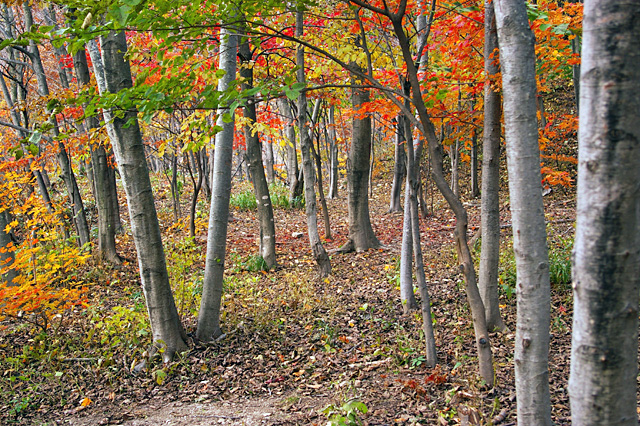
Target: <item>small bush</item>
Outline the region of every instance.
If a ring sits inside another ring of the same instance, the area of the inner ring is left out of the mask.
[[[244,189],[237,193],[231,195],[230,202],[230,206],[238,210],[245,211],[253,210],[257,208],[257,203],[252,189],[248,188],[249,189]]]

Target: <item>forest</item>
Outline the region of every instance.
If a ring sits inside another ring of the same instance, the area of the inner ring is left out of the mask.
[[[0,16],[0,424],[15,425],[498,425],[638,425],[638,314],[640,280],[640,2],[624,0],[296,0],[52,0],[2,0]]]

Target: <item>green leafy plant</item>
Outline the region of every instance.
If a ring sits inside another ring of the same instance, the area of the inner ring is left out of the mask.
[[[322,412],[327,418],[328,420],[327,426],[354,426],[361,425],[362,421],[359,419],[360,414],[366,414],[368,411],[368,407],[363,402],[356,400],[349,400],[339,407],[332,404],[326,407]]]
[[[257,208],[257,204],[255,196],[251,188],[247,188],[239,191],[231,195],[230,202],[230,207],[234,208],[238,210],[245,211],[253,210]]]

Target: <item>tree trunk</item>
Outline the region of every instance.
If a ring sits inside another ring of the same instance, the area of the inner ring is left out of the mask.
[[[486,78],[484,89],[484,122],[483,141],[481,217],[481,254],[479,272],[479,289],[484,305],[487,324],[488,329],[504,331],[506,327],[499,312],[498,276],[500,232],[499,197],[499,182],[501,118],[500,94],[491,83],[491,79],[498,74],[499,68],[492,54],[498,46],[493,0],[486,0],[485,5],[485,35],[484,62]]]
[[[161,236],[145,154],[136,110],[127,110],[121,118],[105,110],[105,119],[112,122],[112,145],[126,194],[133,237],[138,255],[138,263],[152,329],[153,343],[156,348],[163,348],[162,357],[164,361],[169,361],[175,353],[186,349],[186,336],[179,318],[169,282]],[[123,89],[133,87],[130,66],[125,57],[127,50],[125,32],[111,32],[100,38],[102,47],[102,61],[104,68],[105,86],[109,92],[116,93]],[[96,78],[101,78],[100,73],[96,72]]]
[[[274,156],[273,143],[271,138],[269,138],[264,146],[265,156],[265,161],[264,159],[265,164],[267,184],[273,184],[275,176],[274,171]]]
[[[406,165],[405,150],[403,146],[406,140],[404,133],[403,115],[401,113],[397,116],[396,126],[394,162],[394,171],[389,211],[390,213],[402,211],[401,202],[401,193],[402,183],[406,175]]]
[[[507,158],[512,219],[513,241],[517,272],[517,315],[515,353],[515,364],[518,424],[523,426],[530,425],[551,425],[548,363],[550,307],[549,268],[541,184],[540,159],[536,110],[536,92],[534,38],[527,16],[526,4],[520,0],[494,0],[494,5],[499,39],[504,101],[505,133],[507,144]]]
[[[337,140],[335,126],[335,106],[330,104],[329,111],[328,141],[330,153],[330,181],[329,198],[334,199],[338,198],[338,180],[339,176],[338,167],[338,153]]]
[[[421,308],[426,348],[425,355],[425,364],[430,367],[437,365],[437,355],[431,314],[430,299],[426,282],[421,244],[418,208],[417,191],[418,183],[416,179],[417,172],[415,171],[416,163],[413,145],[413,141],[408,138],[407,143],[407,180],[406,185],[409,189],[409,200],[410,219],[415,267],[416,279],[421,296]],[[410,125],[408,121],[404,120],[405,134],[411,135]]]
[[[90,235],[81,195],[71,165],[66,148],[60,139],[57,145],[58,150],[56,155],[61,171],[61,175],[67,189],[68,195],[73,212],[73,219],[79,239],[79,244],[83,246],[90,243]],[[37,81],[39,94],[43,97],[49,97],[50,94],[45,72],[41,59],[39,49],[34,40],[29,40],[29,47],[33,68]],[[31,31],[33,25],[33,21],[30,4],[24,2],[23,7],[25,18],[25,26],[27,31]],[[59,128],[54,116],[51,121],[54,136],[59,136]]]
[[[298,97],[298,121],[304,178],[305,199],[308,233],[309,240],[313,256],[318,266],[318,270],[321,277],[325,277],[329,275],[331,271],[331,266],[329,257],[320,239],[317,224],[317,210],[315,188],[315,177],[314,168],[311,151],[311,141],[307,126],[307,101],[305,92],[302,90]],[[305,71],[304,66],[304,47],[298,46],[296,59],[297,71],[297,82],[306,85]],[[303,13],[299,11],[296,14],[296,36],[301,37],[304,31]]]
[[[249,169],[256,199],[260,229],[260,255],[269,269],[276,267],[276,235],[273,209],[267,180],[262,160],[262,145],[257,132],[252,129],[250,125],[245,125],[244,130],[246,149],[246,159]],[[253,88],[253,70],[251,63],[253,56],[248,39],[245,39],[239,49],[239,56],[244,65],[239,74],[245,79],[242,86],[243,90],[249,90]],[[244,110],[244,116],[251,123],[257,123],[257,117],[254,97],[248,97]]]
[[[347,172],[348,192],[349,232],[348,240],[338,251],[345,252],[354,250],[360,252],[373,248],[377,248],[381,245],[374,233],[370,220],[368,187],[369,183],[372,129],[370,116],[366,114],[364,118],[354,117],[352,123],[352,141],[349,153]],[[359,110],[366,103],[370,101],[370,95],[367,89],[352,87],[351,99],[354,110]],[[352,84],[361,84],[353,79]]]
[[[316,140],[317,142],[317,149],[314,149],[313,142],[311,140],[311,146],[312,154],[315,159],[317,172],[318,192],[322,210],[325,234],[325,239],[329,240],[333,239],[330,224],[330,219],[326,199],[324,193],[322,170],[322,164],[320,154],[320,137],[318,136]],[[321,101],[318,100],[314,109],[319,108]]]
[[[231,187],[231,177],[233,153],[234,127],[235,116],[223,120],[223,115],[230,114],[226,108],[219,108],[218,124],[223,130],[216,134],[214,158],[212,173],[212,197],[210,209],[204,282],[196,335],[199,340],[206,341],[219,337],[222,333],[220,325],[220,311],[223,287],[223,280]],[[220,42],[219,64],[226,74],[218,81],[218,91],[224,92],[230,89],[233,82],[236,78],[236,59],[238,43],[238,38],[235,34],[235,30],[223,26],[220,31]]]
[[[389,14],[407,69],[408,81],[410,85],[413,104],[416,108],[424,136],[427,140],[432,167],[432,175],[436,185],[447,201],[456,216],[456,227],[454,233],[460,268],[464,276],[466,293],[471,310],[478,353],[480,375],[489,387],[493,385],[493,369],[491,348],[482,301],[477,286],[475,271],[467,240],[467,234],[468,220],[466,211],[460,201],[453,193],[449,187],[444,176],[442,147],[438,142],[434,127],[424,102],[418,78],[418,70],[411,55],[409,39],[405,33],[402,22],[403,14]]]
[[[286,98],[278,98],[277,103],[284,122],[285,136],[287,142],[286,149],[286,157],[287,179],[289,186],[289,203],[292,207],[296,204],[302,194],[302,183],[298,177],[299,173],[296,145],[296,137],[295,128],[293,122],[294,120],[291,108]]]
[[[7,211],[2,211],[0,214],[0,287],[3,285],[12,286],[16,286],[19,284],[15,280],[18,276],[18,272],[14,267],[15,258],[13,249],[10,247],[14,245],[10,234],[6,230],[8,223],[6,216]]]
[[[90,146],[94,193],[98,214],[98,256],[114,264],[120,264],[121,260],[117,253],[115,241],[116,229],[115,225],[117,214],[113,209],[114,205],[113,199],[117,200],[117,190],[115,180],[115,175],[108,163],[108,156],[104,146],[92,144]],[[87,62],[85,49],[79,49],[74,56],[74,66],[79,86],[87,86],[90,82],[90,74]],[[87,129],[95,129],[100,125],[95,117],[87,117],[85,121]],[[99,54],[95,53],[95,60],[99,59]]]
[[[188,159],[187,163],[193,186],[193,194],[191,200],[189,214],[189,223],[190,237],[194,239],[196,231],[195,224],[196,213],[198,196],[200,192],[204,178],[204,174],[202,169],[202,165],[200,156],[200,152],[192,153],[194,152],[188,152]],[[197,180],[193,173],[197,172]]]
[[[640,177],[640,123],[638,119],[640,91],[640,3],[633,1],[585,0],[584,12],[580,111],[577,219],[573,264],[574,312],[569,390],[573,425],[637,425],[638,325],[638,298],[640,287],[640,199],[637,194]]]

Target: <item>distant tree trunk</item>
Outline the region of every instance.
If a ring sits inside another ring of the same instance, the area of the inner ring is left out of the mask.
[[[499,176],[501,135],[501,114],[500,95],[491,84],[491,79],[498,74],[499,70],[496,59],[491,55],[498,46],[493,0],[485,0],[485,37],[484,62],[486,78],[484,89],[483,169],[482,175],[481,222],[481,255],[479,271],[479,289],[484,305],[488,330],[498,329],[503,332],[506,328],[499,311],[498,278],[500,233],[499,194]]]
[[[307,101],[305,92],[302,90],[298,97],[298,120],[304,177],[305,199],[308,232],[309,240],[313,256],[317,263],[320,276],[325,277],[329,275],[331,271],[331,266],[329,257],[320,239],[317,224],[317,210],[315,188],[315,178],[314,167],[311,152],[311,142],[310,137],[307,127]],[[304,64],[304,47],[298,46],[296,59],[297,71],[297,83],[306,84]],[[303,13],[299,11],[296,14],[296,36],[302,36],[304,31]]]
[[[405,149],[403,145],[406,139],[404,133],[403,115],[399,113],[396,119],[396,126],[394,164],[394,171],[389,210],[390,213],[402,211],[401,202],[401,193],[402,183],[406,176],[405,153]]]
[[[517,314],[515,353],[515,364],[518,425],[551,425],[548,363],[550,307],[549,266],[547,248],[542,193],[536,110],[536,93],[534,37],[530,27],[525,3],[520,0],[494,0],[494,4],[499,42],[503,86],[505,129],[512,221],[513,241],[517,273]]]
[[[453,145],[448,148],[450,148],[451,174],[451,188],[456,197],[460,197],[459,172],[459,142],[457,138]]]
[[[415,297],[413,285],[413,242],[410,191],[409,185],[405,185],[405,195],[402,239],[400,265],[400,286],[401,300],[403,307],[403,312],[406,314],[417,309],[418,305]]]
[[[223,120],[223,114],[230,114],[226,109],[220,107],[219,112],[218,124],[223,130],[216,134],[215,143],[215,156],[212,172],[212,197],[210,209],[204,282],[196,335],[199,340],[206,341],[219,337],[222,333],[220,325],[220,310],[222,298],[223,282],[231,187],[231,179],[235,117],[232,115],[230,120]],[[235,30],[223,26],[220,31],[220,43],[219,64],[226,74],[218,81],[218,91],[223,92],[230,89],[232,83],[236,78],[236,60],[238,41]]]
[[[380,247],[380,243],[375,235],[370,221],[368,188],[369,182],[372,128],[371,127],[371,117],[367,115],[362,118],[354,117],[352,123],[352,140],[349,154],[347,171],[348,191],[349,233],[348,240],[338,251],[345,252],[354,250],[359,252],[374,248]],[[357,87],[352,87],[351,97],[354,110],[358,110],[370,100],[369,90]],[[354,79],[353,84],[359,84]]]
[[[90,238],[89,229],[85,213],[82,199],[66,148],[62,141],[58,141],[58,150],[56,157],[61,169],[61,175],[65,184],[70,202],[73,212],[73,219],[78,235],[80,245],[83,246],[90,243]],[[29,47],[33,68],[37,81],[39,95],[47,98],[50,94],[45,72],[41,59],[39,49],[34,40],[29,40]],[[32,12],[29,3],[25,2],[23,6],[25,18],[25,26],[27,31],[31,31],[33,24]],[[59,136],[59,131],[57,122],[54,117],[51,121],[54,136]]]
[[[478,139],[476,127],[472,129],[471,144],[470,166],[471,168],[471,197],[476,199],[480,196],[480,192],[478,174]]]
[[[299,172],[296,145],[296,137],[295,128],[293,122],[294,118],[289,104],[287,98],[279,98],[277,102],[280,113],[284,119],[285,136],[287,141],[286,152],[287,179],[289,186],[289,204],[292,206],[296,204],[296,200],[302,195],[302,183],[299,178]]]
[[[181,214],[180,197],[180,193],[178,177],[178,158],[177,154],[173,153],[170,158],[171,163],[170,191],[171,189],[172,205],[173,213],[175,222],[179,221]]]
[[[191,238],[195,237],[195,223],[197,203],[198,196],[202,187],[202,184],[204,180],[204,175],[201,162],[200,153],[188,152],[187,164],[189,173],[193,184],[193,192],[190,205],[189,214],[189,222],[190,236]],[[194,175],[194,171],[197,175],[197,179]]]
[[[260,255],[264,260],[267,268],[274,268],[276,264],[276,235],[273,209],[267,180],[262,160],[262,146],[258,133],[253,130],[250,125],[245,125],[244,130],[246,149],[246,159],[249,169],[256,199],[260,229]],[[240,75],[245,79],[242,86],[243,90],[249,90],[253,88],[253,69],[250,64],[253,58],[253,54],[249,45],[249,41],[245,38],[239,48],[239,56],[245,66],[241,68]],[[257,117],[254,97],[250,97],[247,101],[244,111],[244,117],[251,123],[257,123]]]
[[[186,349],[186,336],[179,318],[169,282],[161,236],[141,134],[137,119],[137,111],[131,108],[121,118],[105,111],[105,120],[112,122],[112,145],[127,198],[132,231],[138,257],[138,263],[152,330],[154,348],[164,348],[162,355],[163,360],[169,361],[175,353]],[[129,64],[125,57],[127,50],[125,32],[111,32],[105,36],[101,36],[102,57],[106,87],[111,94],[132,87],[132,78]],[[101,78],[100,73],[96,73],[96,78]]]
[[[315,159],[317,172],[318,192],[319,197],[321,204],[324,224],[325,236],[325,240],[329,240],[333,239],[330,225],[330,221],[328,209],[326,199],[324,193],[322,171],[322,166],[320,154],[320,137],[318,136],[316,140],[317,142],[317,149],[314,149],[313,145],[313,141],[311,141],[312,154]],[[319,99],[316,104],[316,108],[320,103]]]
[[[338,180],[339,176],[338,167],[338,153],[337,140],[335,126],[335,106],[330,104],[329,111],[328,141],[330,153],[330,179],[329,198],[332,199],[338,198]]]
[[[14,253],[10,246],[14,244],[10,234],[6,230],[8,223],[6,216],[6,211],[2,211],[0,214],[0,288],[4,283],[8,286],[16,286],[19,284],[14,280],[18,277],[18,273],[14,266],[14,259],[15,261]]]
[[[591,425],[637,425],[638,327],[638,299],[640,288],[640,199],[637,192],[640,179],[640,125],[638,100],[640,96],[640,3],[635,1],[586,0],[584,8],[583,41],[581,73],[577,220],[573,258],[574,311],[569,391],[573,424],[578,426]]]

